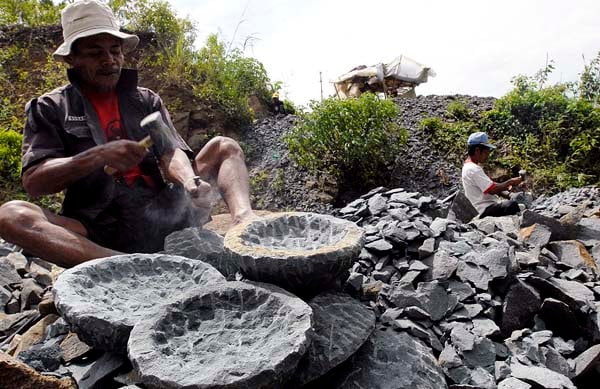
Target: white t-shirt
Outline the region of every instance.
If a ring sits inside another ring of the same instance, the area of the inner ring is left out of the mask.
[[[480,214],[490,205],[497,203],[499,199],[494,195],[485,192],[492,188],[495,184],[484,172],[481,166],[471,161],[466,161],[463,166],[462,171],[462,182],[466,197],[467,197],[478,212]]]

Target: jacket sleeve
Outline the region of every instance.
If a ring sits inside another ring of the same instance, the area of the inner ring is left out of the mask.
[[[26,122],[23,134],[22,157],[22,165],[21,174],[23,174],[26,170],[48,158],[57,158],[65,156],[65,149],[62,139],[59,134],[60,127],[56,115],[56,110],[49,101],[46,101],[43,97],[31,100],[26,106]]]

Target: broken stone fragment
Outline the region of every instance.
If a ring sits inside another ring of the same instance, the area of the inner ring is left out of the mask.
[[[128,345],[128,356],[144,384],[151,387],[170,388],[205,388],[209,387],[246,388],[280,388],[294,371],[309,345],[311,333],[312,310],[306,303],[280,288],[267,284],[234,281],[205,286],[181,297],[162,309],[158,313],[139,322],[132,330]]]
[[[515,283],[511,286],[503,304],[502,315],[502,321],[500,327],[502,331],[505,335],[511,334],[515,330],[527,327],[533,320],[534,316],[539,310],[541,303],[541,299],[539,293],[532,287],[517,279]]]
[[[568,304],[573,310],[577,310],[583,307],[593,307],[594,295],[593,291],[576,281],[565,280],[553,277],[545,280],[537,277],[529,277],[527,281],[543,294],[551,298],[553,298]]]
[[[491,276],[486,268],[477,264],[460,261],[457,266],[456,274],[461,281],[465,282],[469,282],[477,288],[477,289],[487,291],[488,289],[489,283],[491,280]]]
[[[528,244],[533,247],[538,247],[542,248],[547,245],[550,241],[551,235],[552,234],[550,228],[542,224],[537,224],[537,223],[530,226],[522,228],[520,231],[520,236],[524,243]]]
[[[14,267],[20,276],[24,276],[25,275],[27,271],[26,269],[28,261],[26,257],[21,253],[17,252],[13,252],[9,254],[8,254],[6,258]]]
[[[7,288],[15,284],[20,284],[22,281],[22,279],[13,265],[6,257],[0,257],[0,288]]]
[[[223,237],[212,231],[196,227],[191,227],[179,231],[173,232],[165,238],[164,250],[166,254],[175,255],[198,260],[205,262],[213,266],[226,277],[232,277],[239,269],[239,263],[237,263],[229,256],[224,254],[223,241]]]
[[[303,385],[321,376],[350,357],[360,348],[375,329],[375,314],[364,305],[347,295],[339,293],[325,293],[317,296],[308,302],[313,311],[313,326],[314,332],[311,343],[306,354],[299,364],[292,382]]]
[[[70,332],[60,344],[62,351],[63,356],[63,360],[65,363],[69,363],[82,357],[88,353],[92,348],[83,342],[78,338],[77,334]]]
[[[571,225],[566,225],[555,219],[529,210],[525,210],[522,215],[521,227],[527,227],[537,223],[547,226],[551,232],[551,241],[562,240],[570,240],[575,238],[576,234],[575,226]]]
[[[443,372],[437,363],[430,349],[418,340],[405,332],[376,329],[373,334],[351,360],[350,365],[337,377],[335,388],[353,389],[370,388],[408,388],[431,389],[443,389],[447,387]]]
[[[330,216],[311,213],[293,212],[286,212],[269,215],[263,218],[239,224],[228,231],[224,241],[225,251],[239,262],[243,273],[248,279],[275,284],[300,295],[314,295],[328,288],[342,272],[348,269],[361,251],[364,240],[364,233],[363,229],[348,221]]]
[[[201,261],[171,255],[157,254],[127,254],[89,261],[67,270],[60,276],[53,289],[56,305],[65,320],[84,342],[99,349],[124,353],[129,333],[136,322],[145,317],[154,315],[160,307],[176,298],[182,293],[200,286],[225,282],[224,278],[215,268]]]
[[[105,352],[97,359],[88,360],[78,363],[71,363],[66,369],[76,381],[79,389],[92,389],[102,387],[100,384],[105,378],[109,376],[126,363],[126,358],[122,355]]]
[[[512,376],[526,382],[531,382],[547,389],[577,389],[571,380],[563,375],[543,367],[533,366],[527,366],[517,363],[513,363],[511,366],[511,372]]]
[[[592,268],[597,274],[598,270],[598,267],[594,260],[583,244],[575,240],[571,240],[569,241],[557,241],[553,242],[548,245],[549,250],[551,251],[558,257],[559,261],[564,263],[574,268]]]
[[[498,389],[530,389],[533,387],[532,386],[525,382],[513,377],[508,377],[500,382],[498,385]]]
[[[379,194],[375,194],[373,197],[369,198],[368,202],[368,206],[370,214],[376,216],[380,215],[388,209],[387,200],[383,195]]]
[[[62,358],[62,351],[59,345],[60,338],[54,338],[45,342],[36,344],[21,352],[16,357],[38,371],[43,372],[51,372],[56,370],[60,366],[60,362]]]
[[[77,385],[69,378],[58,379],[54,377],[43,375],[39,373],[24,363],[0,351],[0,381],[3,389],[21,389],[25,388],[48,389],[77,389]]]
[[[23,334],[20,342],[14,353],[15,356],[18,356],[20,352],[27,350],[35,344],[41,342],[46,336],[50,325],[56,321],[60,317],[56,315],[48,315],[31,327]]]
[[[23,285],[20,297],[21,305],[21,312],[32,308],[38,304],[42,299],[44,293],[44,289],[32,279],[23,279]]]

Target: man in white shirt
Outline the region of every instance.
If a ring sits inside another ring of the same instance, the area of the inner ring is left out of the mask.
[[[501,183],[494,182],[485,174],[481,165],[485,163],[495,146],[489,143],[488,135],[483,132],[477,132],[471,134],[468,139],[468,157],[464,163],[462,170],[462,183],[466,196],[479,213],[480,217],[493,216],[504,216],[517,214],[520,210],[517,202],[513,200],[502,201],[497,195],[513,186],[519,185],[522,181],[522,177],[515,177]]]

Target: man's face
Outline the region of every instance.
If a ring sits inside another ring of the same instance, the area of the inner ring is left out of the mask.
[[[484,147],[480,149],[480,159],[479,157],[480,163],[485,163],[487,160],[492,150],[486,147]]]
[[[67,63],[71,65],[78,73],[85,86],[99,92],[107,92],[115,89],[119,79],[124,60],[124,56],[122,50],[121,40],[109,34],[104,33],[78,39],[73,45],[77,45],[75,52],[66,57]]]

